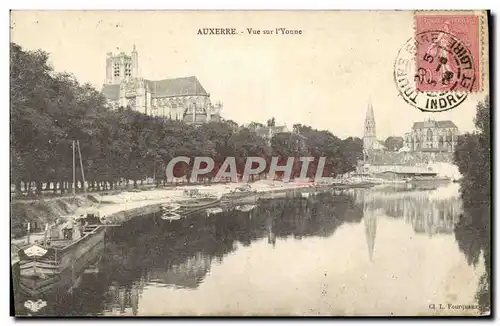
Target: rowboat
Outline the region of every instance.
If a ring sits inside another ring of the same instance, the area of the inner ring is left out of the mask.
[[[161,218],[164,220],[179,220],[181,217],[179,213],[176,212],[180,209],[180,205],[176,204],[165,204],[167,205],[162,205],[160,206],[161,212]]]
[[[220,207],[216,207],[212,208],[208,208],[206,211],[208,216],[210,216],[222,213],[223,211],[224,213],[224,209]]]
[[[236,205],[236,210],[244,212],[249,212],[253,210],[257,205],[238,205],[237,207]]]
[[[213,206],[218,204],[221,200],[221,198],[213,196],[209,196],[205,197],[201,197],[192,199],[179,203],[180,208],[179,209],[180,211],[188,213],[189,212],[197,211],[205,209]]]
[[[161,210],[161,218],[165,220],[177,220],[185,216],[211,208],[219,204],[221,200],[220,197],[208,196],[206,197],[202,197],[190,199],[183,202],[177,203],[172,203],[164,204],[160,206]]]

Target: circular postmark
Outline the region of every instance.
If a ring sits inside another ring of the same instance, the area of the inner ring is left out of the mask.
[[[472,91],[476,76],[473,59],[470,51],[458,38],[447,32],[434,30],[420,33],[408,40],[398,52],[394,65],[394,79],[400,95],[406,102],[422,111],[431,112],[439,112],[453,109],[465,101],[468,93]]]

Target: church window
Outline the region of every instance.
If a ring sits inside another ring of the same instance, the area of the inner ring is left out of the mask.
[[[126,64],[125,67],[125,75],[126,77],[130,77],[131,75],[131,66],[130,64]]]
[[[120,68],[118,63],[115,63],[114,66],[114,75],[115,77],[119,77],[120,75]]]

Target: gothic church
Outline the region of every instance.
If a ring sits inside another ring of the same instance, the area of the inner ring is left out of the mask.
[[[124,107],[129,107],[144,114],[182,121],[192,124],[201,124],[212,121],[220,121],[220,113],[223,105],[219,102],[214,106],[211,102],[210,95],[195,76],[152,81],[141,77],[139,73],[139,64],[138,53],[134,44],[131,55],[123,53],[115,54],[108,52],[106,58],[106,80],[101,91],[108,101],[109,106],[113,108]]]

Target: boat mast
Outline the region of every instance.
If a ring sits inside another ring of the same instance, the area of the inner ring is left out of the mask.
[[[156,185],[155,179],[156,181],[155,174],[155,164],[156,158],[155,156],[153,163],[153,184]]]
[[[76,178],[75,161],[75,142],[73,139],[72,144],[72,149],[73,167],[73,196],[75,199],[76,195]]]
[[[79,140],[77,140],[78,153],[79,157],[81,171],[82,177],[82,184],[85,195],[86,194],[86,190],[85,179],[83,165],[82,160],[81,151],[79,143]]]
[[[28,222],[27,225],[27,242],[29,245],[30,241],[30,222]]]

